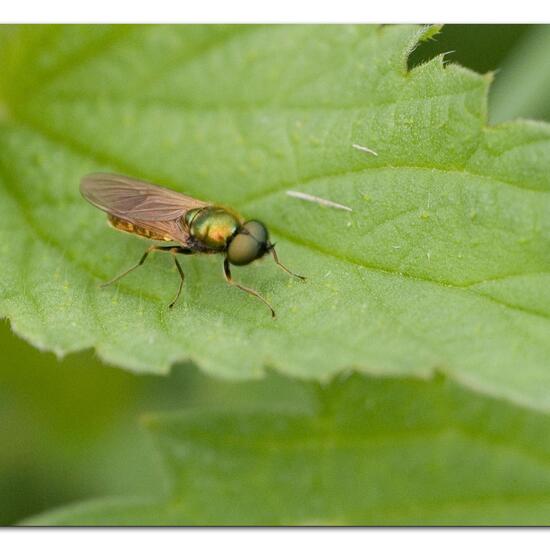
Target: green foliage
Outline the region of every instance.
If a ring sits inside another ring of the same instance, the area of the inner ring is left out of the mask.
[[[15,331],[38,347],[64,353],[93,346],[105,361],[141,372],[165,373],[171,364],[189,357],[208,372],[226,377],[258,377],[267,365],[292,375],[322,379],[348,366],[369,373],[429,375],[436,367],[477,389],[548,409],[550,291],[548,268],[550,253],[550,130],[546,125],[521,122],[486,128],[486,96],[489,79],[444,62],[441,56],[408,72],[407,57],[419,39],[434,32],[406,26],[88,27],[57,26],[24,28],[3,33],[0,147],[0,312],[11,319]],[[107,229],[101,215],[78,196],[78,181],[83,174],[97,169],[119,171],[161,183],[201,198],[228,204],[265,221],[271,229],[283,261],[309,277],[306,284],[289,279],[269,262],[236,271],[236,278],[258,289],[272,301],[280,317],[274,322],[261,304],[223,283],[219,258],[192,258],[184,262],[188,277],[183,301],[174,311],[166,310],[178,281],[169,259],[157,257],[113,288],[99,291],[98,284],[138,260],[145,243]],[[301,190],[353,207],[351,214],[287,197],[287,189]],[[355,143],[377,151],[377,157],[351,147]]]
[[[143,499],[104,499],[71,506],[28,520],[31,525],[132,524],[332,525],[393,524],[547,524],[550,511],[550,446],[548,438],[541,440],[540,434],[549,432],[550,420],[547,415],[530,412],[509,404],[477,396],[440,377],[430,381],[364,378],[355,374],[322,388],[278,379],[278,388],[283,396],[292,389],[295,393],[294,407],[255,406],[238,409],[199,409],[144,418],[167,468],[171,490],[168,497]],[[243,384],[241,390],[244,401],[250,388]],[[263,385],[272,389],[274,380],[267,378]]]
[[[72,356],[63,369],[28,346],[18,355],[5,345],[0,391],[3,452],[0,456],[1,504],[30,491],[36,499],[32,512],[63,502],[78,502],[28,519],[29,524],[254,524],[548,524],[550,505],[549,389],[550,385],[550,126],[525,120],[487,126],[487,96],[491,78],[425,55],[439,37],[439,27],[395,26],[58,26],[0,27],[0,315],[8,317],[15,332],[40,349],[62,355],[91,347],[102,360],[136,373],[167,374],[173,364],[191,360],[214,379],[177,369],[169,377],[132,377],[120,370],[100,373],[91,353]],[[226,204],[268,224],[283,262],[309,279],[305,284],[287,277],[268,261],[233,271],[236,279],[261,291],[274,305],[279,317],[273,322],[265,306],[223,283],[220,257],[182,258],[187,277],[183,299],[173,311],[166,309],[179,281],[169,258],[156,256],[116,286],[101,291],[97,285],[135,263],[146,246],[142,240],[107,229],[103,215],[79,197],[78,182],[85,173],[98,170],[115,171],[163,184],[198,198]],[[516,113],[544,113],[547,75],[541,67],[547,28],[527,36],[496,92],[492,116],[498,121]],[[167,490],[146,438],[132,423],[139,410],[160,409],[143,421],[162,458]],[[288,196],[293,189],[345,204],[354,211],[335,210]],[[22,497],[3,517],[5,522],[26,514]],[[50,485],[40,485],[48,470]]]

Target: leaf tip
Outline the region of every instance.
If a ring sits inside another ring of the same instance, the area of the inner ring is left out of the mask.
[[[491,85],[494,81],[495,77],[498,72],[498,68],[497,70],[489,71],[481,76],[485,81],[488,86]]]
[[[431,24],[422,27],[419,32],[417,39],[418,42],[425,42],[434,39],[442,30],[444,24]]]

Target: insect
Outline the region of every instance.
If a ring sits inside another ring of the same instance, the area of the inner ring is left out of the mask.
[[[178,290],[169,307],[173,308],[181,293],[184,281],[184,272],[176,255],[224,253],[223,272],[227,283],[261,300],[270,310],[273,318],[276,314],[269,302],[256,291],[233,281],[229,264],[242,267],[269,253],[280,268],[290,275],[305,280],[305,278],[292,272],[279,261],[274,244],[270,242],[267,229],[262,222],[255,220],[246,221],[237,213],[227,208],[201,201],[161,186],[120,175],[108,173],[93,173],[82,178],[80,186],[81,195],[93,205],[107,213],[109,223],[114,229],[134,234],[147,239],[168,242],[172,244],[149,246],[137,263],[102,286],[107,286],[119,280],[143,264],[151,252],[167,252],[172,255],[180,278]]]

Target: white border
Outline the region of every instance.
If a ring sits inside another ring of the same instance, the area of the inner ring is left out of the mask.
[[[260,22],[281,23],[311,22],[324,23],[367,22],[374,23],[426,23],[435,22],[458,23],[550,23],[550,3],[539,0],[524,0],[517,2],[483,2],[477,0],[461,0],[457,2],[445,2],[441,0],[386,0],[382,2],[351,0],[326,1],[318,0],[280,0],[276,1],[228,0],[157,0],[146,2],[123,0],[95,0],[91,2],[78,2],[66,0],[19,0],[15,2],[4,1],[0,13],[0,21],[7,23],[67,23],[82,22],[93,23],[112,22],[159,23],[170,22],[193,23],[256,23]]]
[[[348,550],[364,550],[369,548],[420,550],[467,550],[494,548],[542,548],[548,546],[548,530],[532,529],[431,529],[406,528],[396,529],[382,528],[312,529],[308,528],[298,529],[206,529],[202,528],[134,529],[92,529],[86,528],[58,529],[29,528],[25,529],[11,529],[0,531],[0,541],[4,548],[38,548],[45,550],[86,550],[131,548],[135,550],[158,548],[166,550],[189,548],[236,550],[284,550],[313,548],[317,550],[341,548]],[[537,541],[547,544],[534,546]]]

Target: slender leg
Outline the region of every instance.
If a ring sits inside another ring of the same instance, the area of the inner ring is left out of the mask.
[[[277,253],[276,253],[274,245],[272,245],[270,249],[270,252],[272,255],[276,264],[284,271],[288,274],[292,276],[296,277],[302,280],[306,280],[306,277],[297,274],[291,271],[279,261]]]
[[[266,299],[262,297],[259,293],[252,289],[245,286],[239,284],[233,281],[230,270],[229,262],[227,258],[225,258],[224,263],[224,275],[227,283],[240,289],[254,296],[260,300],[270,309],[272,317],[275,318],[276,315],[274,310],[270,304],[268,303]]]
[[[168,252],[172,253],[180,278],[180,281],[177,293],[173,301],[169,304],[169,308],[173,307],[177,301],[182,291],[184,280],[184,272],[179,262],[176,257],[176,254],[193,254],[192,250],[184,247],[170,245],[166,246],[151,245],[146,251],[141,258],[138,263],[133,266],[129,269],[107,282],[102,284],[101,287],[105,287],[116,282],[143,264],[151,252]]]
[[[180,276],[180,281],[177,293],[175,297],[171,303],[169,304],[169,308],[173,307],[177,301],[181,293],[183,287],[184,281],[184,273],[181,266],[176,257],[176,251],[172,250],[172,253],[174,261]]]
[[[143,264],[147,258],[149,254],[157,249],[157,248],[154,244],[148,248],[139,261],[139,262],[127,270],[110,280],[100,285],[103,288],[108,286],[116,282]]]

